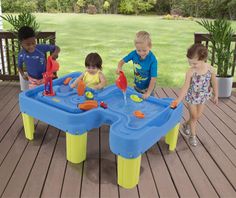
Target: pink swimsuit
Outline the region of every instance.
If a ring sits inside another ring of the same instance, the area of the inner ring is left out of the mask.
[[[209,69],[206,74],[200,75],[199,75],[195,72],[192,77],[190,86],[185,97],[185,99],[188,103],[193,104],[203,104],[208,100],[209,100],[212,94],[211,83],[211,72]]]

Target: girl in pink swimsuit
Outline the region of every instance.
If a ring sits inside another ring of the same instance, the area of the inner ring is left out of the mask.
[[[208,54],[207,48],[200,44],[194,44],[189,48],[187,52],[187,56],[190,67],[186,73],[185,83],[181,89],[179,96],[176,100],[177,104],[185,98],[187,103],[190,116],[189,120],[183,124],[183,131],[182,129],[183,134],[189,137],[189,143],[193,146],[197,146],[196,128],[197,122],[202,114],[204,109],[205,103],[208,100],[213,96],[213,101],[216,105],[218,102],[218,87],[214,70],[210,64],[206,63],[207,58]]]

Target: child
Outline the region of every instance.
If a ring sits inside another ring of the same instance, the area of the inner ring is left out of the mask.
[[[203,112],[205,102],[210,98],[212,94],[212,90],[211,86],[212,84],[214,94],[213,101],[216,105],[218,102],[218,87],[215,73],[213,69],[210,64],[206,63],[207,58],[208,54],[207,48],[200,44],[194,44],[189,48],[187,52],[187,56],[190,67],[186,73],[185,83],[181,89],[179,96],[176,100],[177,104],[185,98],[185,99],[188,104],[188,108],[190,115],[190,119],[183,124],[183,133],[188,136],[190,135],[189,139],[189,143],[193,146],[197,146],[198,142],[196,136],[196,124]]]
[[[156,58],[154,54],[150,51],[152,46],[150,35],[147,31],[141,31],[137,33],[134,42],[136,50],[134,50],[121,60],[119,61],[118,66],[116,71],[117,75],[122,70],[122,66],[126,63],[132,60],[133,64],[134,74],[134,89],[138,92],[143,94],[141,97],[145,99],[152,95],[156,84],[157,70],[157,65],[158,63]]]
[[[97,53],[91,53],[89,54],[88,54],[85,60],[85,63],[86,71],[79,76],[70,86],[72,87],[70,88],[75,88],[80,80],[83,80],[85,83],[87,87],[91,88],[96,90],[101,89],[106,86],[106,80],[104,75],[101,70],[102,70],[102,60],[99,54]]]
[[[18,37],[21,45],[23,49],[19,52],[18,57],[18,69],[20,73],[25,80],[29,80],[29,88],[31,89],[39,85],[44,83],[42,73],[46,72],[46,64],[45,53],[49,51],[53,53],[51,55],[53,59],[57,58],[60,51],[59,47],[53,45],[41,44],[36,44],[35,32],[32,28],[27,26],[24,26],[19,29],[18,33]],[[23,71],[23,63],[25,63],[27,72],[27,76]]]

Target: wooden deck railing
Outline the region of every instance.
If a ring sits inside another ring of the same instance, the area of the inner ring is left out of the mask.
[[[0,63],[2,67],[1,66],[0,75],[0,80],[19,80],[17,65],[18,59],[17,61],[18,54],[20,50],[20,45],[17,38],[17,35],[12,33],[13,32],[0,32]],[[39,32],[36,37],[37,43],[46,43],[55,44],[56,33],[54,32]]]
[[[194,43],[203,43],[208,49],[210,34],[206,33],[195,33],[194,36]],[[236,34],[234,34],[234,36],[232,38],[232,43],[234,43],[234,49],[233,64],[232,66],[231,75],[234,76],[236,63]],[[210,54],[211,58],[211,64],[213,64],[214,60],[214,54]],[[233,82],[233,87],[236,87],[236,82]]]

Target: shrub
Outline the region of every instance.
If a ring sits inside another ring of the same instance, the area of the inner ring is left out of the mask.
[[[89,14],[96,14],[97,13],[97,9],[95,5],[90,5],[92,4],[88,5],[87,12]]]

